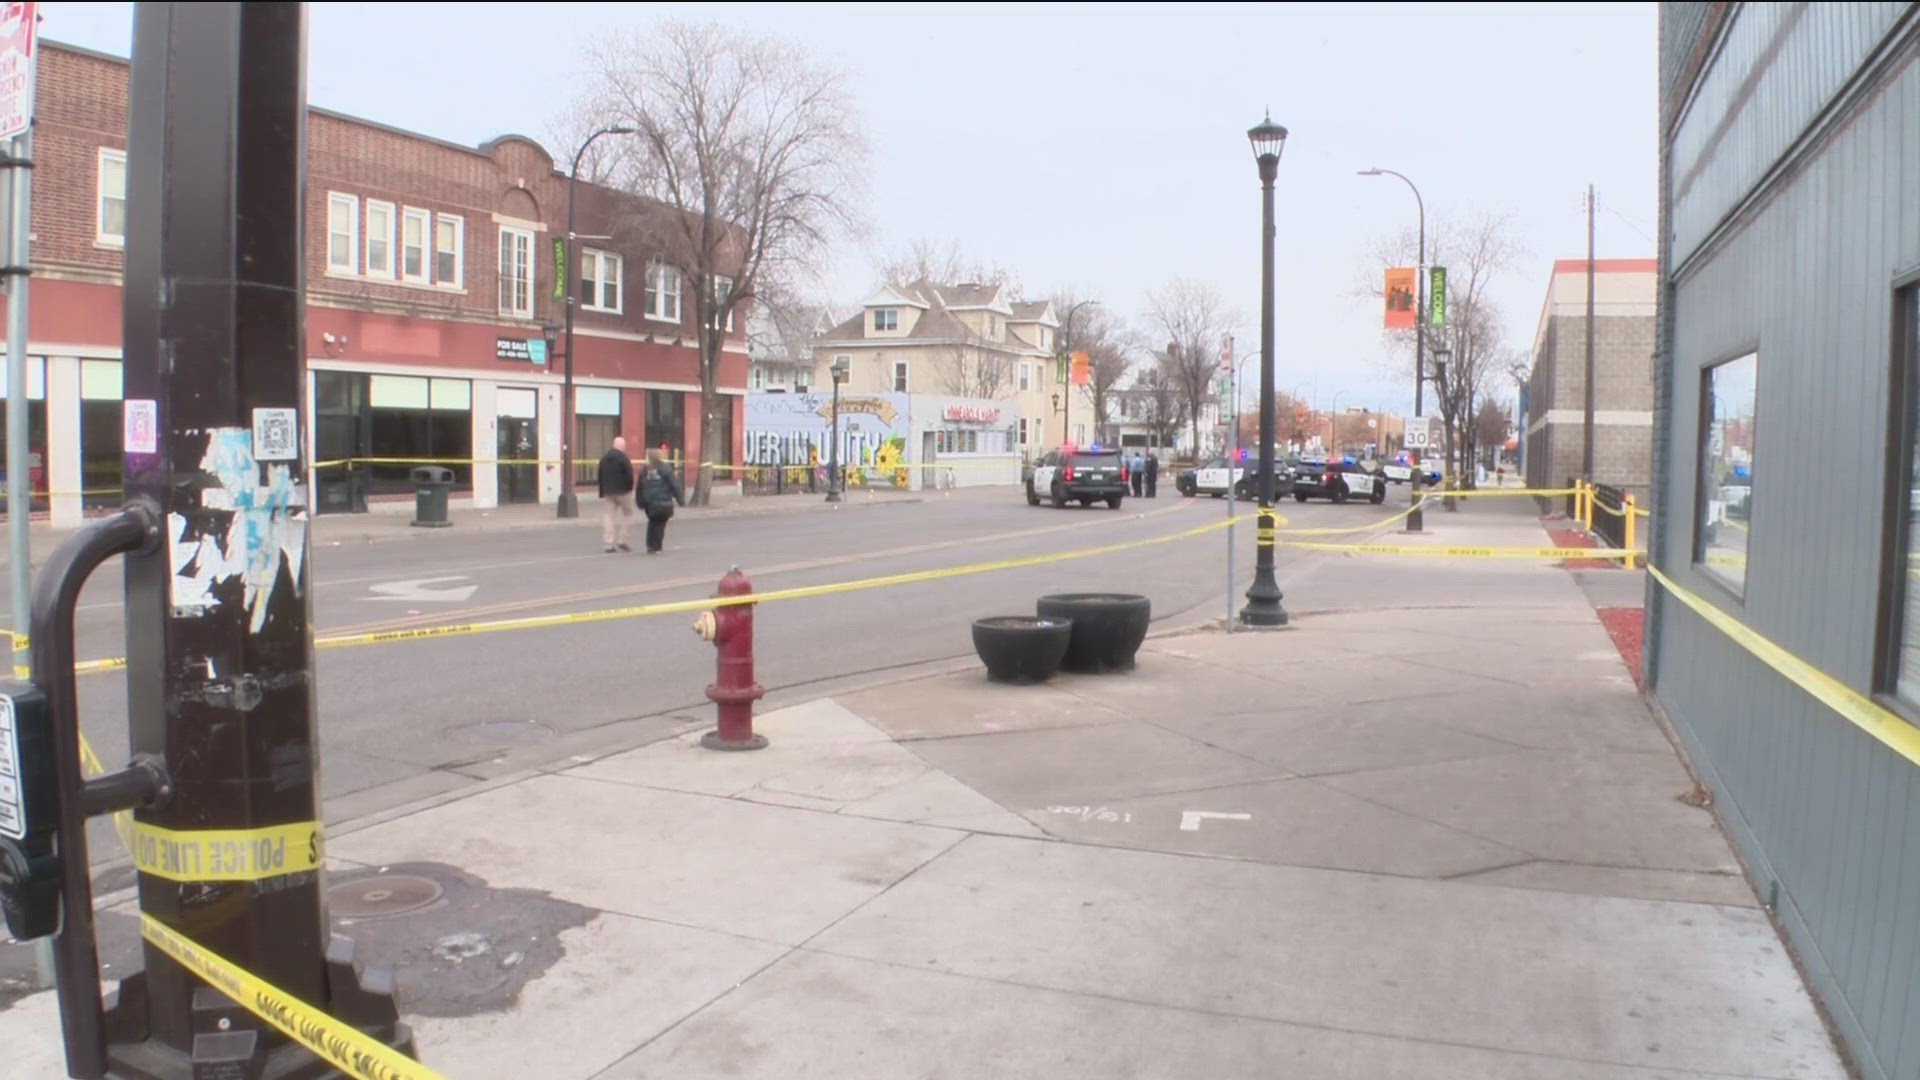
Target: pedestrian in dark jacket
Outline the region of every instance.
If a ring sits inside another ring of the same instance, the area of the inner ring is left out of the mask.
[[[1146,497],[1151,498],[1156,497],[1159,466],[1157,455],[1150,453],[1146,460],[1145,475]]]
[[[682,485],[672,469],[663,459],[661,449],[649,449],[647,460],[638,481],[638,499],[647,518],[646,549],[650,555],[662,552],[666,526],[676,507],[685,505]]]
[[[600,497],[603,503],[603,540],[606,552],[631,552],[628,537],[635,510],[634,496],[635,480],[633,465],[626,451],[625,438],[615,437],[611,447],[600,461],[597,472]]]

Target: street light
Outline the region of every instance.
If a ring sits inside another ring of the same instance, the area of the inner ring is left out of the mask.
[[[1070,365],[1073,340],[1074,316],[1081,307],[1100,304],[1099,299],[1089,298],[1075,303],[1069,307],[1064,323],[1064,332],[1060,354],[1066,356]],[[1071,442],[1070,419],[1070,393],[1068,389],[1070,383],[1062,381],[1062,394],[1056,396],[1055,406],[1062,412],[1062,442]],[[1098,426],[1102,418],[1095,417],[1095,442],[1099,441]]]
[[[841,384],[848,380],[850,368],[850,357],[840,356],[831,363],[830,370],[833,387],[832,410],[832,437],[829,456],[829,483],[825,502],[834,503],[842,501],[842,480],[839,462],[840,434],[838,410]]]
[[[567,235],[561,271],[565,278],[565,359],[564,366],[562,440],[563,469],[561,489],[557,505],[557,517],[564,519],[578,518],[579,514],[578,497],[575,489],[573,440],[576,426],[574,380],[574,317],[578,284],[578,270],[573,257],[575,252],[575,191],[579,165],[589,147],[602,136],[634,134],[635,130],[632,126],[616,125],[594,131],[579,147],[568,174]]]
[[[1417,188],[1411,180],[1401,173],[1376,167],[1358,172],[1362,176],[1391,176],[1402,180],[1414,194],[1418,209],[1418,265],[1416,271],[1416,394],[1413,414],[1417,418],[1423,417],[1423,397],[1425,374],[1425,329],[1427,318],[1425,291],[1427,287],[1425,261],[1424,201]],[[1413,507],[1407,519],[1406,532],[1420,532],[1423,528],[1423,513],[1421,503],[1422,470],[1416,454],[1416,465],[1411,483]]]
[[[1436,384],[1436,394],[1442,403],[1443,421],[1442,428],[1443,442],[1442,463],[1448,471],[1443,476],[1442,484],[1445,490],[1451,491],[1454,486],[1454,478],[1452,474],[1451,445],[1452,431],[1445,421],[1444,395],[1446,391],[1446,374],[1451,355],[1451,348],[1444,342],[1437,343],[1433,351],[1434,361],[1434,380]],[[1457,510],[1457,505],[1450,495],[1443,499],[1443,507],[1448,510]]]
[[[1241,622],[1251,626],[1283,627],[1288,620],[1274,572],[1275,522],[1274,508],[1275,374],[1274,246],[1275,240],[1274,184],[1288,131],[1268,117],[1247,132],[1262,185],[1261,365],[1260,370],[1261,432],[1258,491],[1259,503],[1255,577],[1246,594],[1247,602],[1240,613]]]

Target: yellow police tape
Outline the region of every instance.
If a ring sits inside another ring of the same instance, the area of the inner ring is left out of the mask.
[[[265,981],[166,926],[150,914],[141,913],[142,937],[221,993],[356,1080],[446,1080],[443,1075]]]
[[[319,823],[310,821],[240,830],[207,830],[175,831],[135,820],[132,824],[130,852],[137,870],[170,880],[184,882],[221,881],[230,882],[253,881],[316,870],[322,865],[323,845]]]
[[[1370,544],[1331,544],[1281,540],[1278,546],[1313,551],[1375,555],[1458,558],[1518,558],[1559,560],[1564,559],[1623,559],[1644,556],[1645,551],[1601,548],[1433,546]]]
[[[1778,645],[1704,599],[1680,586],[1656,567],[1648,565],[1649,573],[1665,590],[1721,632],[1803,690],[1912,763],[1920,765],[1920,728],[1914,725]]]

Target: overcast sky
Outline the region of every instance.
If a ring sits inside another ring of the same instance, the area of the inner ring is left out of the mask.
[[[1411,382],[1383,369],[1378,305],[1350,295],[1374,238],[1414,221],[1414,199],[1399,181],[1354,175],[1372,164],[1404,172],[1420,185],[1430,217],[1508,211],[1528,255],[1497,291],[1512,344],[1530,347],[1553,258],[1585,254],[1584,187],[1598,187],[1600,257],[1652,257],[1656,215],[1655,14],[1654,4],[1382,4],[874,5],[671,4],[673,16],[753,27],[803,43],[851,76],[873,147],[869,241],[845,245],[824,275],[824,288],[844,307],[865,298],[879,258],[924,236],[1012,268],[1030,295],[1071,284],[1095,290],[1112,309],[1144,321],[1144,293],[1178,275],[1213,282],[1245,316],[1238,347],[1251,355],[1258,337],[1258,179],[1244,133],[1266,109],[1291,132],[1278,182],[1277,386],[1333,403],[1408,408]],[[545,137],[579,81],[579,48],[614,27],[643,26],[666,15],[658,4],[311,4],[310,91],[314,104],[470,145],[509,131]],[[44,3],[46,37],[123,55],[130,51],[131,3]]]

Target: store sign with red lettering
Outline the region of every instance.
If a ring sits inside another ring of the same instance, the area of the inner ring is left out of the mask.
[[[36,34],[37,3],[31,2],[0,3],[0,139],[9,139],[25,134],[31,127],[33,111],[33,70]]]
[[[946,405],[943,411],[943,419],[950,422],[988,424],[996,423],[999,419],[1001,410],[996,407],[955,403]]]

